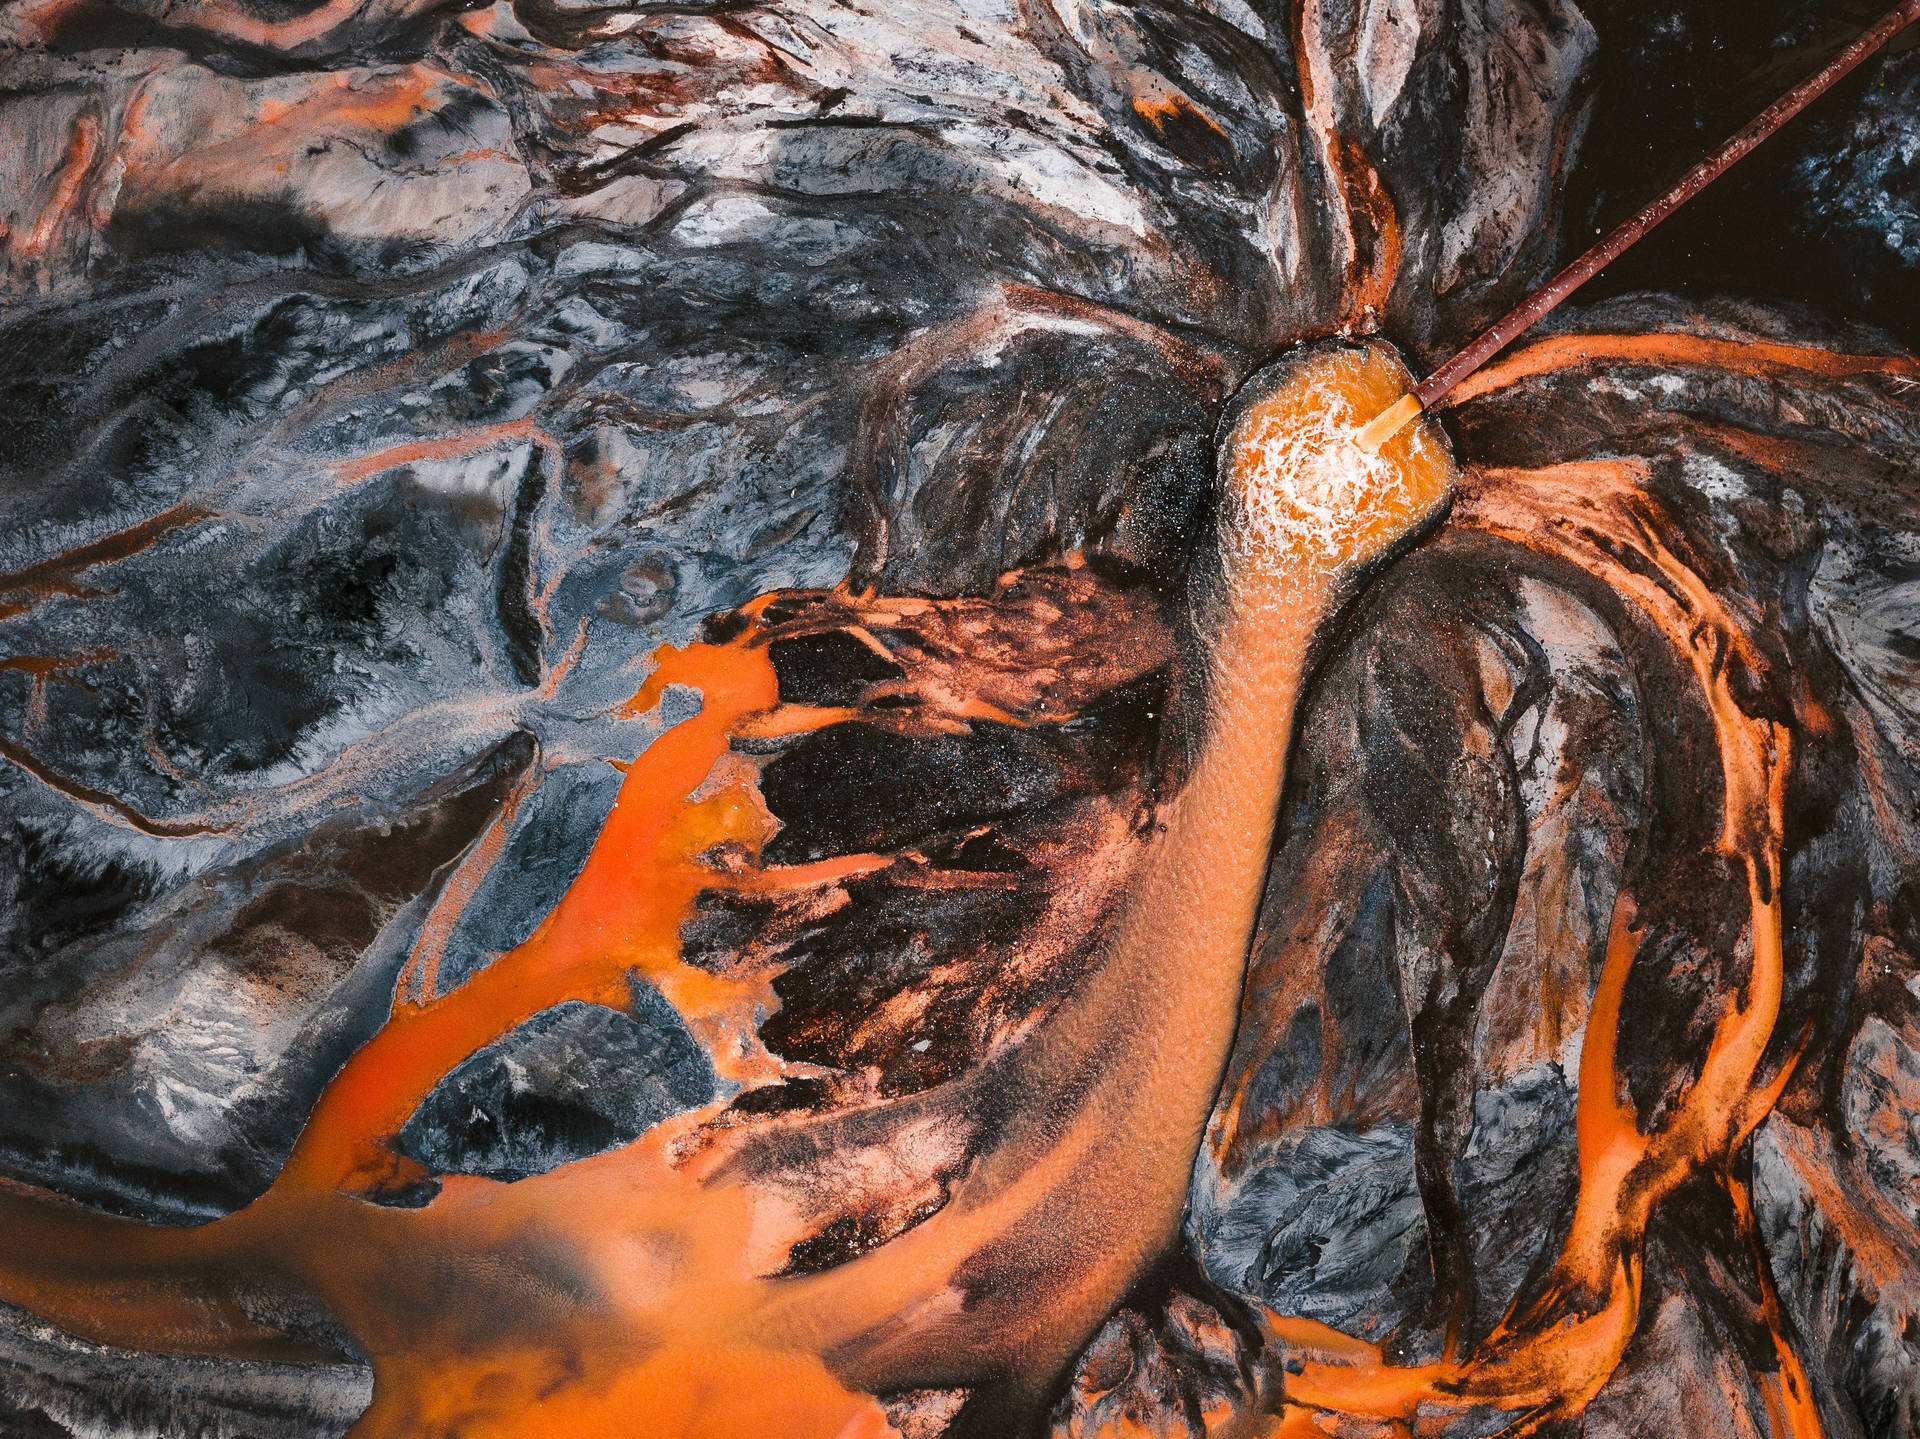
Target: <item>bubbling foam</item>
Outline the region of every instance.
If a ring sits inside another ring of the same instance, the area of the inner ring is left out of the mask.
[[[1222,449],[1223,537],[1230,575],[1283,573],[1292,580],[1330,580],[1384,552],[1431,515],[1453,485],[1456,471],[1443,439],[1429,420],[1410,425],[1371,454],[1353,439],[1362,426],[1411,390],[1412,378],[1384,342],[1306,347],[1263,371],[1244,387]]]
[[[1350,440],[1364,419],[1345,395],[1329,389],[1325,408],[1311,417],[1284,417],[1270,411],[1258,415],[1243,440],[1248,449],[1245,487],[1236,491],[1236,528],[1252,543],[1264,545],[1293,544],[1323,558],[1337,558],[1349,552],[1365,530],[1377,505],[1404,500],[1409,487],[1400,469],[1378,453],[1368,455]]]

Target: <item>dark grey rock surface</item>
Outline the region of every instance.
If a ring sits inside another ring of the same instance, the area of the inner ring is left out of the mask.
[[[1691,78],[1703,8],[1589,7],[1519,0],[796,3],[215,8],[86,2],[9,9],[0,64],[0,477],[0,1170],[110,1210],[177,1224],[235,1210],[271,1183],[322,1083],[383,1019],[400,972],[476,852],[500,844],[437,954],[442,991],[524,939],[582,864],[628,762],[684,709],[627,717],[653,648],[765,590],[842,581],[916,594],[989,594],[1003,569],[1082,553],[1136,587],[1167,586],[1203,531],[1216,417],[1236,382],[1292,340],[1357,326],[1433,361],[1524,292],[1638,171],[1586,169],[1561,225],[1599,64]],[[1434,1353],[1449,1317],[1483,1336],[1552,1259],[1572,1186],[1572,1081],[1597,952],[1638,832],[1667,860],[1665,955],[1625,1045],[1634,1100],[1654,1114],[1683,1081],[1709,978],[1728,951],[1728,877],[1698,860],[1699,717],[1621,607],[1563,571],[1448,529],[1380,579],[1330,643],[1308,707],[1230,1092],[1195,1178],[1188,1234],[1197,1262],[1112,1318],[1056,1413],[1089,1434],[1117,1413],[1186,1414],[1254,1392],[1251,1301],[1349,1326],[1416,1358]],[[1721,591],[1748,607],[1835,723],[1800,759],[1788,867],[1796,1080],[1749,1158],[1764,1250],[1834,1435],[1920,1431],[1919,1152],[1920,966],[1920,518],[1911,397],[1889,384],[1645,368],[1543,377],[1454,416],[1463,458],[1513,466],[1635,455]],[[649,994],[633,1010],[552,1009],[451,1074],[409,1125],[407,1146],[430,1170],[511,1179],[620,1142],[717,1092],[711,1064]],[[942,992],[949,1039],[913,1051],[896,1014],[930,952],[1022,915],[874,880],[836,932],[794,925],[777,1042],[905,1087],[940,1082],[1038,1000],[969,971]],[[9,1314],[0,1329],[0,1435],[337,1434],[367,1401],[364,1368],[236,1366],[101,1352]],[[1772,287],[1898,318],[1916,260],[1913,54],[1814,127],[1779,186],[1786,228],[1847,274]],[[1679,1416],[1732,1434],[1752,1412],[1751,1276],[1702,1277],[1721,1215],[1683,1211],[1652,1238],[1645,1321],[1627,1370],[1585,1421],[1596,1437]],[[896,802],[906,771],[873,746],[803,826],[833,754],[798,749],[788,774],[795,859],[874,833],[964,843]],[[1636,297],[1564,323],[1881,350],[1885,337],[1796,308]],[[1076,732],[977,803],[994,814],[1060,800],[1059,768],[1103,742]],[[978,732],[922,777],[992,783]],[[896,1402],[930,1436],[965,1402],[944,1392]],[[1791,441],[1792,465],[1756,462],[1729,431]],[[1658,142],[1678,160],[1712,125],[1694,111]]]
[[[663,1119],[713,1100],[718,1086],[712,1065],[676,1013],[656,992],[637,994],[632,1017],[598,1006],[570,1002],[550,1008],[475,1054],[442,1079],[400,1133],[401,1150],[441,1174],[465,1173],[508,1181],[542,1173],[568,1161],[631,1141]]]

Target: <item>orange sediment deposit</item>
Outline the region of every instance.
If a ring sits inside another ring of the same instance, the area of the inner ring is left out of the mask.
[[[1590,365],[1721,371],[1779,379],[1801,376],[1828,379],[1877,374],[1920,381],[1920,361],[1909,355],[1864,355],[1840,353],[1809,346],[1753,340],[1729,340],[1691,334],[1653,332],[1637,334],[1568,334],[1537,341],[1480,370],[1457,385],[1443,402],[1452,407],[1542,374]]]
[[[301,1344],[249,1315],[242,1295],[301,1296],[332,1314],[376,1364],[376,1397],[357,1437],[625,1435],[878,1437],[894,1432],[871,1394],[909,1387],[992,1386],[1031,1407],[1141,1273],[1175,1241],[1191,1163],[1227,1057],[1308,645],[1355,573],[1437,513],[1455,474],[1438,436],[1420,428],[1362,465],[1343,427],[1404,390],[1408,377],[1384,345],[1312,350],[1255,379],[1232,414],[1221,463],[1226,506],[1213,642],[1187,779],[1152,825],[1134,886],[1095,968],[1040,1022],[943,1087],[864,1111],[894,1137],[887,1164],[935,1163],[943,1147],[925,1117],[1012,1095],[1011,1112],[916,1223],[867,1253],[815,1273],[781,1273],[801,1222],[790,1190],[754,1179],[759,1149],[834,1134],[835,1115],[727,1117],[725,1101],[665,1122],[632,1143],[511,1184],[451,1175],[417,1208],[374,1202],[428,1177],[395,1143],[407,1119],[450,1068],[531,1016],[566,999],[622,1007],[637,979],[658,988],[709,1046],[721,1071],[749,1087],[777,1082],[788,1069],[756,1036],[776,999],[763,978],[688,964],[679,933],[703,893],[800,893],[892,862],[864,853],[781,867],[759,857],[777,827],[734,736],[788,734],[849,722],[848,709],[783,704],[768,643],[803,626],[791,596],[766,596],[739,611],[732,636],[663,650],[631,709],[646,712],[676,686],[699,693],[700,711],[664,732],[633,764],[581,874],[526,941],[444,994],[429,973],[447,916],[430,932],[386,1023],[335,1075],[270,1192],[239,1213],[192,1231],[114,1221],[17,1186],[0,1191],[0,1295],[97,1342],[195,1352],[295,1355]],[[995,602],[859,599],[841,593],[803,598],[869,640],[887,623],[978,625]],[[976,695],[945,695],[937,673],[926,686],[929,728],[1046,710],[1012,672]],[[445,898],[456,909],[476,877],[464,874]]]
[[[321,123],[360,127],[377,132],[390,132],[406,125],[431,108],[441,86],[464,91],[469,83],[431,65],[418,65],[399,75],[369,80],[349,73],[329,73],[308,94],[291,102],[277,100],[263,101],[255,120],[259,127],[272,127],[291,121],[296,125],[310,127]],[[324,6],[310,15],[319,15],[335,8]]]
[[[1737,691],[1763,663],[1734,615],[1660,538],[1666,528],[1641,487],[1645,472],[1633,461],[1603,461],[1542,469],[1475,472],[1464,487],[1453,521],[1570,561],[1630,602],[1690,667],[1712,719],[1722,764],[1719,852],[1745,868],[1752,960],[1743,991],[1730,996],[1708,1042],[1696,1080],[1654,1129],[1645,1129],[1625,1093],[1617,1055],[1623,994],[1640,946],[1632,896],[1620,893],[1587,1024],[1578,1070],[1577,1141],[1579,1188],[1569,1231],[1546,1285],[1507,1315],[1474,1350],[1456,1361],[1403,1367],[1323,1326],[1270,1315],[1271,1332],[1302,1359],[1287,1382],[1287,1402],[1305,1412],[1372,1419],[1386,1432],[1438,1433],[1469,1410],[1515,1414],[1505,1433],[1526,1433],[1582,1410],[1616,1369],[1639,1322],[1643,1239],[1653,1208],[1698,1172],[1717,1176],[1749,1230],[1752,1210],[1731,1171],[1734,1157],[1781,1093],[1792,1066],[1763,1064],[1779,1014],[1784,977],[1780,880],[1789,734],[1785,726],[1742,709]],[[1775,1338],[1778,1371],[1760,1376],[1775,1432],[1807,1439],[1821,1430],[1806,1375],[1792,1348],[1762,1260],[1763,1312]],[[1295,1415],[1273,1433],[1311,1432]]]
[[[1383,554],[1434,513],[1452,487],[1453,463],[1439,432],[1428,423],[1403,428],[1370,455],[1353,444],[1353,434],[1368,417],[1396,406],[1408,393],[1408,376],[1389,346],[1378,343],[1310,352],[1273,369],[1280,374],[1248,383],[1230,419],[1222,458],[1230,568],[1247,576],[1267,575],[1271,584],[1311,591],[1348,576],[1354,566]]]
[[[60,228],[76,210],[83,184],[99,150],[100,125],[96,116],[90,113],[79,116],[48,201],[32,227],[15,241],[15,250],[22,255],[41,255],[51,246]]]
[[[1133,97],[1131,103],[1135,112],[1162,131],[1170,124],[1189,118],[1202,124],[1224,143],[1229,143],[1226,133],[1215,120],[1183,94],[1170,89],[1142,88]]]
[[[1721,1184],[1750,1243],[1758,1237],[1733,1161],[1789,1077],[1773,1050],[1784,980],[1780,880],[1789,730],[1741,703],[1765,662],[1743,622],[1672,546],[1641,466],[1627,460],[1457,474],[1430,420],[1402,428],[1370,455],[1351,442],[1356,427],[1409,393],[1410,376],[1377,344],[1303,350],[1245,385],[1222,430],[1218,584],[1197,599],[1210,619],[1203,708],[1174,717],[1191,738],[1185,784],[1159,807],[1099,962],[1044,1020],[927,1095],[868,1103],[859,1113],[884,1138],[863,1151],[836,1150],[835,1111],[748,1117],[719,1102],[660,1124],[633,1143],[512,1184],[451,1175],[417,1208],[379,1202],[433,1177],[398,1149],[400,1129],[451,1068],[537,1013],[569,999],[621,1008],[641,981],[675,1005],[726,1076],[751,1089],[805,1072],[767,1050],[758,1028],[779,1003],[765,971],[703,969],[683,954],[682,930],[705,895],[803,895],[892,865],[895,855],[855,853],[784,866],[762,858],[779,825],[760,794],[756,762],[734,745],[878,720],[942,732],[1067,718],[1015,670],[966,686],[931,644],[917,674],[874,689],[923,709],[784,703],[769,645],[817,624],[885,657],[897,626],[956,637],[980,627],[996,602],[773,594],[742,608],[729,636],[662,650],[630,710],[645,714],[678,687],[701,702],[634,761],[582,872],[527,940],[451,990],[439,991],[436,958],[465,901],[502,850],[509,811],[474,844],[429,919],[385,1026],[335,1075],[272,1190],[244,1211],[193,1231],[113,1220],[18,1186],[0,1187],[0,1296],[100,1343],[278,1359],[307,1357],[313,1346],[256,1317],[248,1297],[266,1293],[324,1309],[374,1361],[378,1385],[358,1439],[625,1435],[881,1437],[895,1432],[873,1395],[901,1389],[993,1387],[1030,1411],[1138,1276],[1176,1240],[1191,1163],[1226,1064],[1300,689],[1315,632],[1361,571],[1418,530],[1459,489],[1454,521],[1571,563],[1629,603],[1690,671],[1719,743],[1718,851],[1746,873],[1750,962],[1712,1027],[1694,1080],[1653,1126],[1634,1110],[1618,1056],[1623,998],[1641,946],[1633,895],[1619,894],[1579,1059],[1575,1213],[1547,1278],[1467,1352],[1412,1366],[1321,1323],[1268,1313],[1266,1333],[1291,1360],[1264,1433],[1436,1433],[1470,1412],[1502,1412],[1516,1434],[1579,1413],[1614,1373],[1640,1321],[1644,1235],[1661,1199],[1702,1173]],[[887,1241],[816,1273],[786,1272],[808,1208],[762,1161],[799,1144],[931,1199]],[[1760,1305],[1778,1365],[1757,1379],[1774,1433],[1820,1433],[1808,1381],[1762,1263]],[[1886,370],[1880,360],[1748,346],[1744,364],[1833,374]],[[986,1147],[970,1151],[940,1126],[1013,1097]],[[1723,363],[1659,335],[1612,358]]]
[[[654,672],[629,707],[638,714],[655,708],[672,684],[699,690],[701,713],[667,732],[628,770],[620,794],[581,873],[529,939],[450,993],[397,1002],[386,1026],[353,1056],[323,1094],[280,1178],[281,1187],[367,1189],[396,1179],[391,1140],[441,1077],[460,1060],[546,1008],[570,999],[623,1007],[634,976],[654,983],[698,1029],[706,1020],[751,1033],[750,1012],[730,1012],[757,997],[679,961],[679,929],[702,890],[725,887],[729,878],[702,858],[729,843],[757,850],[772,827],[746,773],[720,770],[735,728],[745,717],[775,709],[778,688],[763,645],[697,645],[659,651]]]
[[[16,672],[29,674],[37,685],[54,675],[111,660],[118,652],[109,648],[85,649],[69,655],[42,656],[38,655],[18,655],[0,659],[0,672]]]
[[[1325,39],[1321,0],[1295,0],[1291,20],[1296,54],[1303,58],[1298,77],[1307,131],[1329,180],[1327,206],[1340,228],[1340,263],[1344,280],[1343,322],[1367,328],[1387,302],[1400,271],[1403,241],[1397,209],[1378,172],[1359,144],[1346,134],[1331,98],[1335,88]]]
[[[24,773],[83,808],[111,822],[157,837],[184,837],[216,832],[218,827],[197,822],[155,820],[113,794],[64,774],[42,760],[27,746],[5,736],[0,736],[0,754]]]
[[[202,0],[173,7],[166,16],[168,24],[223,36],[247,44],[288,51],[323,40],[334,31],[370,10],[365,0],[329,0],[301,14],[282,20],[264,19],[239,6],[219,0]],[[386,14],[403,15],[417,8],[412,0],[389,8]]]
[[[1434,408],[1455,407],[1514,386],[1530,378],[1593,366],[1626,367],[1712,371],[1779,380],[1884,376],[1909,384],[1920,383],[1920,362],[1905,354],[1847,354],[1812,346],[1748,339],[1725,339],[1693,334],[1655,331],[1650,333],[1575,333],[1542,339],[1471,373],[1431,400]],[[1420,394],[1409,394],[1359,428],[1355,441],[1370,454],[1423,410]],[[1770,438],[1768,444],[1780,445],[1788,442]]]
[[[212,517],[212,512],[196,506],[183,504],[170,507],[144,521],[11,572],[0,574],[0,620],[8,619],[55,595],[93,598],[105,592],[75,578],[92,567],[109,565],[139,553],[172,531],[187,528]]]
[[[447,437],[401,443],[370,454],[339,462],[335,467],[335,476],[342,484],[351,484],[402,465],[424,461],[464,457],[501,444],[530,440],[551,452],[557,449],[557,442],[529,418],[486,426]]]

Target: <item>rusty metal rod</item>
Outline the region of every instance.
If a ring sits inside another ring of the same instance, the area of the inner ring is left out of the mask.
[[[1424,410],[1431,407],[1489,359],[1812,102],[1920,17],[1920,0],[1905,0],[1842,50],[1826,66],[1777,99],[1710,156],[1693,167],[1667,191],[1610,232],[1417,385],[1414,391],[1355,433],[1355,441],[1372,453]]]

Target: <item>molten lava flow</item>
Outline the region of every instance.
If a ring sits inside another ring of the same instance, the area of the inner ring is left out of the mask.
[[[405,1121],[453,1066],[535,1014],[567,999],[622,1006],[636,976],[665,994],[709,1044],[723,1073],[754,1087],[785,1073],[755,1028],[775,998],[762,979],[723,976],[685,961],[680,933],[701,894],[793,892],[885,866],[886,856],[853,854],[786,868],[760,860],[776,827],[733,737],[788,735],[852,720],[854,710],[783,704],[769,643],[805,628],[808,604],[877,645],[846,596],[766,596],[738,613],[733,637],[663,651],[632,708],[647,711],[675,684],[699,691],[703,705],[636,760],[581,875],[528,939],[451,992],[433,993],[433,924],[388,1021],[329,1084],[275,1185],[248,1209],[196,1231],[148,1229],[15,1188],[0,1196],[0,1294],[94,1340],[183,1351],[292,1355],[299,1343],[247,1311],[251,1295],[317,1300],[374,1360],[377,1396],[356,1435],[560,1436],[630,1433],[854,1439],[892,1432],[872,1394],[917,1386],[989,1386],[1027,1414],[1125,1291],[1175,1238],[1192,1159],[1225,1062],[1309,643],[1356,573],[1433,514],[1453,483],[1452,463],[1432,431],[1412,429],[1368,461],[1345,438],[1353,422],[1403,394],[1409,378],[1383,345],[1308,352],[1261,376],[1243,392],[1223,451],[1224,521],[1202,712],[1186,715],[1188,782],[1161,811],[1102,961],[1040,1023],[937,1091],[859,1110],[870,1130],[894,1138],[887,1162],[911,1167],[932,1115],[1005,1114],[930,1212],[878,1249],[817,1273],[781,1275],[800,1230],[790,1193],[755,1179],[765,1154],[800,1142],[834,1157],[837,1114],[754,1119],[715,1107],[662,1123],[634,1143],[513,1184],[450,1176],[417,1208],[372,1200],[404,1198],[430,1177],[396,1148]],[[984,715],[1020,722],[992,695],[957,695],[925,723],[952,728]],[[871,614],[939,610],[931,601],[858,601]]]

